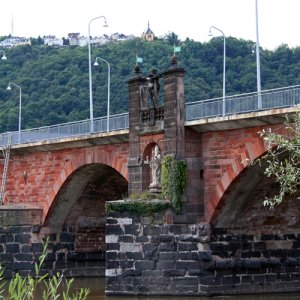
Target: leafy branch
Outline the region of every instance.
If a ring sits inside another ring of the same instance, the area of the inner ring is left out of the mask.
[[[264,174],[268,177],[274,178],[274,181],[279,184],[279,193],[272,197],[266,197],[263,204],[272,207],[283,202],[286,196],[295,194],[300,183],[300,113],[298,112],[293,118],[286,116],[285,127],[285,134],[278,134],[270,129],[260,131],[259,133],[266,143],[268,150],[266,154],[256,161],[260,163],[265,160],[267,164]]]

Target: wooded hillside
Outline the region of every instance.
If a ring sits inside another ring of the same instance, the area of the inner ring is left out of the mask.
[[[65,46],[58,48],[36,44],[32,46],[20,46],[4,50],[8,60],[0,60],[0,132],[18,130],[19,90],[12,85],[12,90],[7,90],[8,83],[13,82],[22,88],[22,129],[31,128],[81,120],[89,118],[89,88],[88,65],[88,47]],[[146,43],[139,38],[122,42],[107,44],[100,47],[92,47],[92,63],[97,56],[109,61],[111,68],[111,80],[110,113],[114,114],[128,111],[128,97],[127,80],[134,76],[134,67],[137,55],[143,59],[142,70],[143,75],[147,76],[154,67],[159,72],[166,70],[170,65],[170,60],[173,53],[173,44],[172,35],[164,39]],[[222,96],[223,72],[223,37],[216,37],[205,43],[196,42],[188,39],[181,43],[181,52],[177,54],[179,66],[186,70],[185,81],[185,102],[195,101]],[[239,40],[228,36],[226,40],[226,95],[231,95],[256,91],[256,64],[255,43],[251,41]],[[274,51],[261,49],[261,74],[262,90],[300,84],[300,48],[290,48],[285,45],[281,45]],[[106,115],[107,107],[107,64],[99,60],[99,67],[92,66],[94,118]]]

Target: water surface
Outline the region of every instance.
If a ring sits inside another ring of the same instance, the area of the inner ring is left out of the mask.
[[[162,297],[158,296],[153,297],[149,296],[140,296],[136,297],[132,296],[105,296],[105,278],[76,278],[74,281],[73,286],[75,289],[80,288],[90,288],[91,292],[87,300],[121,300],[125,299],[148,300],[296,300],[300,300],[300,293],[291,293],[269,294],[253,294],[249,295],[227,296],[218,296],[210,297],[198,296],[192,297],[180,296],[166,296]]]

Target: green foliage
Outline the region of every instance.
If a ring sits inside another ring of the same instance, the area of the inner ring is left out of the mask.
[[[168,42],[170,45],[175,46],[173,45],[178,45],[180,41],[178,38],[178,35],[173,32],[169,32],[169,33],[165,35],[164,40]]]
[[[17,272],[15,275],[9,282],[7,292],[5,289],[5,283],[3,279],[3,268],[0,269],[0,299],[9,300],[32,300],[37,299],[35,293],[36,295],[37,286],[42,285],[44,286],[41,300],[52,300],[56,299],[69,300],[86,300],[90,292],[89,289],[80,289],[74,293],[71,292],[71,287],[73,279],[68,280],[58,273],[59,274],[49,277],[49,274],[40,275],[42,268],[44,262],[47,256],[47,251],[49,240],[47,239],[44,244],[43,251],[39,258],[39,262],[34,264],[36,265],[34,267],[35,277],[28,275],[25,277],[21,277]]]
[[[135,213],[139,215],[147,216],[152,215],[155,213],[163,211],[168,209],[171,208],[171,203],[164,200],[160,200],[152,201],[141,199],[134,199],[136,200],[117,201],[111,202],[107,202],[106,204],[106,208],[108,212],[114,212],[112,211],[122,212],[126,211],[128,212]]]
[[[176,160],[172,155],[168,155],[163,158],[162,163],[162,193],[165,198],[170,199],[172,203],[172,206],[178,213],[181,209],[182,204],[181,201],[181,195],[183,194],[187,181],[187,166],[185,161],[180,161]]]
[[[260,133],[268,147],[268,152],[256,161],[260,163],[265,160],[267,164],[264,174],[268,177],[272,177],[275,182],[279,184],[279,193],[272,197],[266,197],[263,204],[272,207],[283,202],[286,196],[295,194],[300,183],[300,111],[292,118],[286,117],[285,128],[287,133],[283,135],[275,132],[270,129],[268,130],[262,130]]]
[[[162,160],[162,195],[155,194],[148,191],[145,191],[140,194],[132,194],[126,199],[122,201],[114,201],[106,203],[106,208],[108,212],[119,211],[117,212],[122,212],[126,211],[136,213],[140,215],[150,215],[173,207],[179,213],[182,205],[181,200],[181,195],[183,194],[187,181],[187,166],[185,161],[178,161],[172,156],[165,156]]]
[[[129,199],[137,200],[138,199],[146,200],[157,199],[162,199],[162,197],[161,195],[156,193],[152,193],[147,190],[140,193],[131,193],[128,198]]]
[[[5,50],[7,60],[0,60],[0,132],[17,130],[18,120],[18,89],[14,88],[10,91],[6,90],[8,83],[14,82],[22,87],[22,125],[23,129],[81,120],[89,119],[89,95],[88,52],[87,47],[78,47],[67,45],[60,48],[42,45],[42,40],[39,36],[37,39],[32,39],[33,45],[20,46]],[[178,55],[179,66],[186,70],[185,79],[185,100],[189,102],[222,96],[223,60],[223,37],[215,37],[208,42],[202,43],[187,39],[179,43],[178,36],[174,33],[169,33],[162,39],[158,39],[152,42],[146,42],[139,38],[118,43],[109,43],[98,47],[92,47],[92,62],[98,56],[107,60],[111,66],[110,111],[112,115],[128,111],[128,93],[127,80],[135,75],[133,71],[137,54],[143,58],[142,75],[146,77],[153,68],[157,69],[161,73],[170,67],[170,62],[173,51],[174,42],[181,46],[181,51]],[[255,42],[229,37],[226,40],[226,91],[227,95],[256,91],[256,71]],[[261,49],[262,89],[268,89],[299,84],[300,76],[300,48],[291,49],[284,44],[273,51]],[[100,63],[98,67],[92,66],[94,118],[105,116],[107,112],[107,65]]]

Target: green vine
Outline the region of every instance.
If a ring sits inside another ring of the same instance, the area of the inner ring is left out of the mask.
[[[173,208],[178,212],[181,210],[182,203],[181,202],[181,195],[183,194],[187,181],[187,165],[185,161],[181,161],[177,160],[171,155],[166,155],[162,160],[162,194],[165,198],[170,199]]]
[[[155,213],[171,208],[171,206],[170,202],[166,202],[165,200],[149,201],[151,200],[126,200],[124,201],[119,201],[107,202],[106,205],[106,210],[109,212],[122,212],[126,211],[139,214],[140,215],[152,215]]]
[[[116,201],[110,201],[106,203],[106,208],[107,212],[122,212],[126,211],[139,214],[140,215],[152,215],[155,213],[166,210],[170,208],[175,208],[176,212],[180,212],[182,206],[181,197],[187,182],[187,162],[176,160],[173,156],[169,155],[162,158],[161,182],[162,180],[162,195],[155,194],[145,191],[140,194],[132,194],[128,199]],[[164,199],[170,200],[168,202]]]

